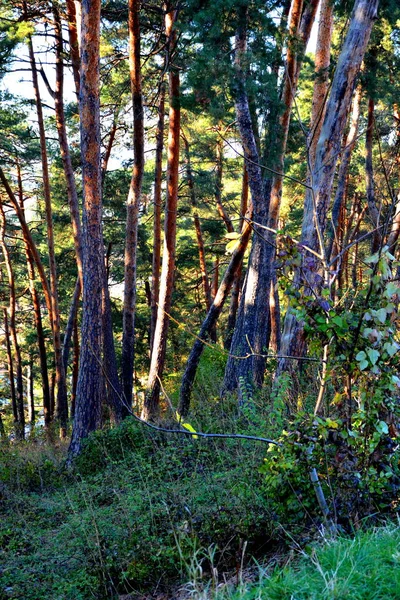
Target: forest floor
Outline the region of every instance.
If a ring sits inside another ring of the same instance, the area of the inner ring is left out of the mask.
[[[265,486],[265,478],[260,469],[265,456],[265,447],[250,442],[197,440],[151,434],[129,418],[120,428],[95,434],[76,463],[74,471],[65,471],[66,444],[47,444],[41,438],[0,448],[0,599],[29,600],[151,600],[162,600],[263,598],[267,600],[346,599],[379,600],[400,598],[400,528],[394,525],[357,532],[355,536],[324,540],[317,528],[305,527],[298,505],[295,528],[289,513],[285,522],[277,518],[276,507]]]

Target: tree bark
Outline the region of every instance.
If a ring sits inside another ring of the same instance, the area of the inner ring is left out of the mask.
[[[325,252],[321,243],[325,231],[335,169],[340,151],[340,146],[354,89],[355,82],[367,47],[374,20],[376,19],[379,0],[356,0],[354,6],[346,38],[341,51],[332,84],[324,121],[317,146],[316,157],[312,179],[312,190],[307,190],[304,209],[301,243],[315,251]],[[293,313],[288,310],[285,320],[281,351],[285,356],[301,356],[305,350],[305,345],[302,322],[297,321]],[[297,287],[305,286],[305,295],[318,292],[323,280],[318,272],[319,265],[315,257],[304,253],[301,264],[296,276]],[[285,371],[293,372],[296,367],[295,361],[283,358],[279,361],[277,375]]]
[[[151,358],[151,363],[142,417],[146,419],[153,419],[159,410],[160,379],[164,369],[169,318],[169,314],[171,306],[174,278],[178,192],[180,124],[180,94],[179,71],[172,68],[169,75],[170,102],[169,119],[168,154],[166,211],[164,231],[164,242],[158,311]],[[173,9],[166,13],[166,31],[170,53],[174,47],[176,42],[176,32],[174,27],[175,13]]]
[[[50,288],[48,282],[40,256],[28,226],[26,222],[25,217],[13,192],[1,167],[0,168],[0,180],[4,187],[20,223],[23,232],[24,238],[28,244],[33,258],[37,267],[42,286],[48,312],[51,315],[52,308]]]
[[[253,198],[255,226],[260,225],[253,238],[247,277],[242,292],[242,297],[224,378],[224,388],[231,391],[237,388],[242,378],[249,385],[261,386],[263,381],[266,361],[265,355],[269,345],[270,327],[269,301],[272,282],[274,276],[275,234],[262,228],[267,226],[273,230],[277,230],[281,200],[283,178],[276,175],[271,180],[267,178],[265,185],[265,195],[257,204]],[[308,41],[318,2],[310,2],[303,11],[303,0],[293,0],[290,13],[288,46],[286,56],[286,64],[281,97],[283,112],[274,114],[270,126],[271,133],[268,142],[268,153],[274,170],[279,173],[284,172],[284,161],[292,107],[298,83],[302,54]],[[279,307],[279,303],[275,308],[275,316]],[[298,47],[301,40],[301,53]],[[247,359],[239,358],[248,355]]]
[[[51,305],[51,311],[50,315],[52,327],[54,344],[57,397],[57,417],[60,427],[60,435],[63,439],[66,435],[68,415],[68,408],[65,372],[62,357],[62,348],[60,330],[60,318],[58,302],[57,277],[54,242],[53,222],[49,174],[45,132],[41,99],[40,94],[36,63],[31,36],[28,36],[28,45],[32,74],[32,79],[34,91],[39,131],[41,154],[43,185],[47,230],[47,237],[50,273]],[[26,13],[26,2],[24,2],[24,9]]]
[[[202,325],[199,333],[188,358],[181,384],[179,410],[180,415],[186,416],[189,410],[192,389],[197,369],[204,346],[203,341],[206,341],[222,310],[225,301],[233,283],[235,276],[244,256],[252,230],[251,221],[253,214],[253,201],[257,205],[264,196],[264,190],[258,153],[254,135],[248,100],[245,85],[245,76],[243,71],[242,62],[246,46],[246,15],[244,14],[236,37],[235,56],[235,63],[237,87],[237,93],[235,103],[235,108],[248,174],[252,200],[249,205],[242,230],[242,234],[237,246],[232,255],[231,259],[210,309]]]
[[[14,275],[9,250],[5,240],[6,224],[5,213],[2,205],[0,202],[0,246],[3,254],[7,275],[9,291],[8,328],[12,343],[13,352],[12,369],[15,373],[16,377],[16,386],[15,390],[17,419],[16,424],[16,436],[20,439],[24,439],[25,435],[25,419],[23,389],[23,384],[22,361],[16,326],[16,296]]]
[[[331,262],[338,253],[337,241],[339,218],[345,197],[346,185],[351,159],[357,140],[362,94],[362,89],[360,84],[356,89],[353,102],[352,112],[350,120],[350,128],[345,140],[338,175],[336,193],[332,208],[332,216],[331,221],[332,229],[330,233],[326,255]],[[339,265],[333,264],[333,271],[338,269]]]
[[[81,78],[80,101],[82,173],[83,183],[83,306],[81,352],[74,422],[71,443],[69,449],[69,462],[80,452],[83,439],[98,427],[101,420],[101,407],[103,396],[104,382],[101,358],[103,313],[102,302],[102,295],[105,279],[104,246],[102,228],[102,182],[101,159],[100,110],[99,85],[100,81],[100,63],[99,59],[100,39],[100,22],[101,0],[83,0],[82,8]]]
[[[150,352],[152,351],[157,315],[159,297],[160,277],[161,255],[161,210],[162,200],[161,196],[162,174],[162,159],[164,143],[165,98],[166,88],[164,81],[162,81],[160,87],[160,91],[157,128],[156,135],[155,172],[154,181],[154,200],[153,243],[152,270],[151,301],[150,345]]]
[[[144,167],[144,120],[140,60],[140,27],[139,20],[140,0],[129,0],[128,24],[129,30],[129,56],[130,72],[133,106],[134,136],[133,142],[134,148],[134,166],[127,203],[126,240],[125,245],[125,277],[123,315],[122,365],[122,386],[125,400],[130,406],[132,401],[134,353],[136,290],[137,256],[138,223]]]
[[[26,393],[28,412],[28,420],[32,426],[35,422],[35,408],[34,403],[33,372],[33,368],[32,361],[30,361],[27,366],[26,373]]]
[[[79,40],[76,5],[79,4],[73,0],[66,0],[67,19],[69,36],[70,50],[70,54],[77,97],[79,98],[80,82],[80,55]]]
[[[71,407],[71,417],[74,418],[75,414],[76,395],[78,378],[79,372],[79,357],[80,353],[78,321],[76,317],[73,332],[73,345],[74,351],[73,356],[72,379]]]
[[[53,7],[56,45],[56,82],[54,98],[55,104],[56,124],[58,135],[60,150],[64,173],[67,185],[67,192],[70,209],[71,218],[75,250],[78,274],[81,286],[83,282],[82,265],[82,236],[81,223],[78,198],[74,174],[69,147],[68,139],[65,120],[63,95],[64,83],[63,47],[62,30],[60,16],[57,9]]]
[[[234,330],[236,322],[237,313],[239,304],[240,293],[242,284],[242,275],[243,265],[240,265],[234,280],[232,287],[231,298],[227,322],[226,335],[224,342],[224,347],[226,350],[230,350]],[[243,220],[247,210],[249,191],[248,176],[245,164],[243,166],[242,186],[241,197],[240,217],[239,224],[239,232],[241,231],[243,224]]]
[[[366,192],[367,202],[369,214],[374,232],[371,241],[371,254],[377,252],[380,246],[381,236],[379,230],[380,213],[376,204],[374,179],[373,170],[373,149],[374,117],[374,100],[370,97],[368,101],[368,113],[365,148],[365,170]]]
[[[200,220],[197,210],[197,205],[193,174],[191,166],[189,144],[187,139],[185,136],[181,135],[185,148],[185,154],[186,176],[193,212],[193,217],[195,228],[198,249],[200,269],[205,305],[207,312],[210,308],[211,304],[211,292],[205,256],[205,250],[203,237]]]
[[[14,422],[16,429],[18,426],[18,418],[17,397],[15,385],[13,359],[11,343],[10,334],[8,313],[7,308],[3,308],[4,326],[4,332],[6,344],[7,361],[9,382],[10,384],[11,402]]]
[[[34,262],[30,245],[24,228],[22,231],[24,243],[28,274],[29,288],[32,301],[34,316],[34,320],[37,333],[40,366],[42,382],[44,423],[47,428],[50,424],[52,415],[51,412],[50,389],[49,384],[46,346],[43,327],[41,306],[39,294],[35,285],[35,275]],[[19,164],[17,164],[19,199],[19,205],[23,216],[25,216],[24,209],[24,201],[20,168]]]
[[[324,118],[326,103],[329,87],[329,74],[330,60],[331,42],[333,27],[333,5],[332,0],[321,0],[320,7],[320,11],[315,58],[315,78],[313,90],[312,107],[310,124],[309,147],[309,160],[312,167],[314,165],[316,149]]]

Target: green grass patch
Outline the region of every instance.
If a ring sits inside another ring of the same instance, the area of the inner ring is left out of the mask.
[[[233,593],[219,595],[236,600],[257,600],[398,600],[400,596],[400,527],[388,526],[358,533],[353,539],[345,538],[329,540],[322,544],[309,546],[285,566],[276,567],[272,574],[262,573],[258,585],[244,586]]]

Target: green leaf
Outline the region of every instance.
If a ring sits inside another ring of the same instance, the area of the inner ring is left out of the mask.
[[[180,414],[176,411],[176,416],[177,420],[180,424],[183,427],[189,431],[193,433],[196,433],[196,430],[188,423],[182,421],[182,418]],[[199,439],[197,435],[193,435],[194,440],[195,439]]]
[[[383,347],[383,349],[387,352],[390,357],[393,357],[396,352],[398,351],[399,347],[397,343],[393,342],[386,342]]]
[[[389,429],[387,423],[384,421],[379,421],[377,425],[376,426],[376,430],[378,433],[387,435],[389,433]]]
[[[234,251],[238,246],[240,242],[240,240],[236,239],[232,239],[226,246],[226,252],[229,254],[233,253]]]
[[[360,351],[355,357],[357,361],[362,361],[366,359],[366,353],[364,351]]]
[[[385,308],[381,308],[375,312],[376,316],[378,319],[382,324],[385,323],[387,317],[387,313]]]
[[[370,361],[372,365],[375,365],[377,361],[379,358],[380,354],[376,349],[368,348],[366,351],[368,355]]]
[[[237,232],[228,232],[230,233],[226,233],[224,236],[226,239],[235,240],[239,239],[241,236],[241,234]]]

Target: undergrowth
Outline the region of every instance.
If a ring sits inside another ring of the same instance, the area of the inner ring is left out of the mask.
[[[246,556],[259,556],[273,550],[276,544],[275,526],[267,499],[261,492],[262,475],[258,471],[266,448],[250,442],[197,440],[151,433],[129,418],[117,429],[97,432],[89,439],[72,473],[63,470],[65,450],[61,447],[52,450],[38,441],[2,448],[0,462],[1,519],[0,532],[0,597],[29,600],[49,599],[72,600],[115,598],[119,595],[151,589],[163,589],[172,582],[183,581],[189,577],[193,556],[201,549],[211,549],[214,563],[221,571],[235,569],[242,559],[243,546],[247,547]],[[211,561],[204,561],[205,572],[211,568]]]

